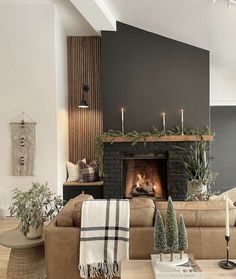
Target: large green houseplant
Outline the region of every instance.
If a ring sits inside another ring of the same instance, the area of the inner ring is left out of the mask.
[[[184,166],[188,175],[187,188],[187,200],[203,200],[208,199],[210,187],[214,183],[216,179],[217,173],[213,172],[211,168],[211,160],[207,156],[207,141],[198,141],[200,142],[195,142],[194,146],[191,145],[188,151],[184,161]]]
[[[9,209],[12,216],[19,218],[20,222],[19,226],[21,231],[26,237],[31,239],[36,238],[41,236],[43,228],[43,223],[47,220],[52,219],[59,211],[62,206],[62,199],[54,195],[50,190],[47,183],[43,184],[33,182],[31,188],[27,191],[22,191],[17,188],[13,190],[13,202]]]

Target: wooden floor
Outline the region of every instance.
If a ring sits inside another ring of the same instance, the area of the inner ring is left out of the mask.
[[[4,247],[0,245],[0,279],[5,279],[7,278],[6,275],[8,260],[10,252],[10,249]],[[0,217],[0,234],[10,229],[17,227],[18,223],[16,219],[12,218],[2,219]]]

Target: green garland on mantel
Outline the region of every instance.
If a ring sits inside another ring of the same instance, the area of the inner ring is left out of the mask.
[[[142,142],[144,146],[146,146],[147,138],[153,136],[158,137],[167,136],[182,135],[182,131],[180,126],[176,126],[176,127],[166,131],[160,130],[159,130],[155,127],[152,128],[154,129],[150,132],[138,132],[134,130],[125,134],[124,134],[120,131],[114,130],[110,130],[107,132],[102,133],[104,134],[97,135],[95,139],[96,147],[96,159],[99,166],[99,173],[102,178],[104,176],[103,169],[103,140],[107,138],[111,138],[110,144],[113,144],[116,138],[120,137],[127,138],[132,138],[131,145],[135,146],[138,142]],[[206,128],[198,129],[200,128],[192,129],[188,129],[184,128],[184,135],[190,135],[199,136],[210,135],[214,136],[215,134],[208,128],[210,127],[204,127]]]

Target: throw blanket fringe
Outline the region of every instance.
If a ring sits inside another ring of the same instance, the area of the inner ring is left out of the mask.
[[[81,278],[92,278],[99,277],[101,276],[105,278],[109,278],[109,279],[115,276],[120,277],[120,270],[119,266],[117,262],[113,262],[106,263],[108,262],[105,262],[101,263],[95,263],[88,265],[79,265],[80,274]]]

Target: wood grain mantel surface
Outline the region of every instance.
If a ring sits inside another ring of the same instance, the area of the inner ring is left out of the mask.
[[[150,136],[146,138],[146,142],[191,142],[204,140],[205,141],[209,141],[209,142],[214,140],[214,136],[212,135],[205,135],[201,136],[191,135],[171,135],[167,136],[160,136],[162,137],[154,136]],[[106,142],[110,143],[109,142],[133,142],[135,138],[126,136],[122,136],[120,137],[104,137],[103,140],[104,144]],[[145,139],[145,137],[140,137],[139,142],[143,142]]]

